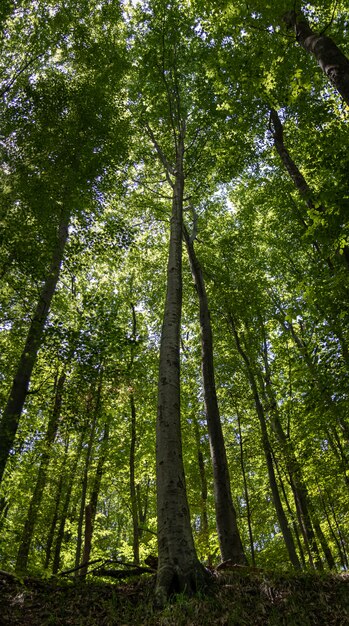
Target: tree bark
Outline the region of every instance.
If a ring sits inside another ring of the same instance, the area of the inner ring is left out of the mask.
[[[66,375],[64,371],[59,378],[57,384],[53,409],[49,419],[44,444],[44,448],[41,457],[36,483],[29,507],[23,530],[15,568],[17,572],[25,572],[27,568],[28,557],[31,543],[46,483],[48,464],[49,466],[51,448],[56,436],[61,411],[63,391]]]
[[[69,214],[63,210],[58,230],[57,242],[55,246],[49,271],[41,291],[39,298],[28,332],[24,348],[19,361],[7,403],[0,422],[0,483],[1,483],[8,458],[14,442],[35,362],[41,342],[43,331],[48,315],[51,303],[59,277],[64,250],[68,236]]]
[[[187,249],[191,270],[199,301],[202,357],[202,370],[204,390],[204,396],[213,470],[213,485],[215,502],[216,524],[222,561],[232,560],[236,564],[247,564],[237,524],[236,513],[233,503],[232,498],[228,465],[216,391],[213,356],[213,339],[207,295],[201,267],[196,255],[193,244],[184,225],[183,234]]]
[[[321,69],[344,100],[349,106],[349,61],[331,38],[323,34],[317,34],[312,30],[304,16],[299,16],[293,9],[283,16],[284,21],[289,29],[293,29],[295,33],[297,42],[309,53],[314,55]]]
[[[163,605],[171,592],[191,592],[204,583],[204,569],[197,557],[192,534],[189,508],[187,499],[182,451],[180,408],[180,338],[182,295],[182,222],[184,179],[183,165],[185,126],[182,122],[177,138],[175,178],[173,186],[172,213],[171,219],[169,253],[167,271],[167,288],[160,346],[160,357],[158,389],[157,441],[156,450],[157,484],[158,552],[159,558],[156,587],[156,599],[159,605]]]

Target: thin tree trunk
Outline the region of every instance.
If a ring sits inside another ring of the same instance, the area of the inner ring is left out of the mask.
[[[288,28],[293,29],[295,33],[298,43],[309,53],[314,55],[323,72],[348,105],[349,105],[349,61],[337,46],[331,38],[323,34],[316,34],[310,27],[304,16],[298,16],[294,9],[285,14],[283,18]]]
[[[135,455],[137,439],[136,432],[136,411],[133,392],[130,395],[131,417],[131,431],[130,454],[129,460],[130,482],[130,487],[131,509],[132,515],[133,537],[133,551],[134,563],[138,565],[139,563],[139,523],[138,516],[137,493],[135,481]]]
[[[180,408],[180,338],[182,295],[182,220],[184,181],[183,163],[185,126],[183,123],[177,136],[176,157],[176,166],[174,172],[173,194],[169,252],[167,272],[167,288],[160,346],[160,357],[158,391],[157,442],[156,454],[157,478],[158,551],[159,559],[156,588],[156,597],[159,605],[164,605],[169,594],[173,591],[191,591],[204,583],[204,569],[198,560],[193,539],[186,490],[182,451]]]
[[[212,557],[210,553],[209,540],[209,530],[207,508],[207,503],[208,491],[204,457],[201,448],[199,423],[196,415],[193,415],[193,420],[197,453],[197,457],[200,476],[201,494],[201,515],[200,532],[203,542],[208,564],[212,565]]]
[[[137,489],[135,479],[136,451],[137,441],[136,414],[136,410],[133,391],[132,390],[132,380],[130,386],[131,429],[130,449],[129,460],[130,492],[133,535],[133,553],[134,563],[138,565],[139,563],[139,543],[140,539],[139,520]],[[137,323],[135,307],[131,303],[132,315],[132,338],[134,342],[136,342],[137,330]],[[132,374],[134,359],[134,344],[131,344],[131,354],[129,368],[131,375]]]
[[[86,576],[87,572],[87,565],[89,561],[92,544],[95,518],[96,518],[98,500],[101,482],[103,474],[103,470],[107,455],[107,450],[109,435],[109,423],[105,422],[104,431],[100,449],[100,453],[97,466],[92,488],[90,500],[88,504],[85,508],[85,530],[84,547],[82,560],[82,564],[86,565],[79,570],[81,576]]]
[[[296,188],[307,206],[311,210],[322,214],[326,214],[325,208],[321,205],[314,203],[314,194],[304,177],[290,155],[290,154],[284,143],[283,128],[281,121],[277,112],[275,109],[270,109],[270,118],[272,122],[273,128],[272,132],[274,140],[274,145],[278,153],[285,168],[289,174]],[[344,246],[342,253],[343,258],[347,266],[349,270],[349,246]],[[325,259],[331,271],[333,271],[334,267],[331,259],[327,258]],[[314,241],[314,245],[318,253],[321,255],[320,247],[317,241]]]
[[[294,534],[296,538],[300,559],[303,567],[306,567],[306,563],[303,548],[301,543],[299,531],[296,520],[295,521],[294,513],[291,507],[286,491],[283,478],[280,471],[278,462],[274,452],[273,453],[273,460],[276,470],[279,481],[286,506],[288,512],[292,521],[292,525]]]
[[[320,523],[317,517],[313,511],[312,514],[312,522],[316,535],[317,536],[325,556],[329,569],[333,570],[337,569],[333,555],[326,538],[321,528]]]
[[[237,349],[245,364],[248,378],[253,396],[257,414],[261,427],[262,443],[266,461],[271,492],[276,513],[291,563],[295,568],[299,569],[300,565],[298,557],[296,552],[292,534],[283,508],[278,488],[272,460],[272,450],[267,430],[264,410],[260,400],[256,382],[248,356],[242,346],[233,317],[230,312],[228,316],[234,337]]]
[[[46,483],[48,464],[49,466],[51,448],[56,436],[61,411],[63,391],[66,375],[64,371],[58,379],[55,395],[54,406],[51,414],[49,418],[47,430],[44,442],[44,448],[42,452],[37,478],[33,494],[30,503],[22,534],[15,567],[16,572],[25,572],[27,567],[28,557],[31,543]]]
[[[58,230],[57,242],[54,249],[51,263],[47,277],[41,291],[39,298],[28,332],[24,348],[21,355],[14,378],[9,397],[0,422],[0,484],[2,479],[8,457],[14,442],[35,362],[41,342],[43,331],[48,315],[51,303],[59,277],[64,250],[68,236],[69,214],[63,211]]]
[[[267,339],[263,320],[259,319],[263,336],[263,357],[265,373],[265,378],[261,380],[261,384],[266,401],[270,408],[271,426],[279,442],[284,458],[286,467],[290,478],[290,482],[294,497],[300,525],[311,563],[312,563],[314,554],[316,567],[321,570],[323,567],[315,537],[309,510],[308,493],[306,486],[303,480],[301,468],[297,458],[291,441],[287,438],[282,426],[276,399],[272,385],[271,373],[269,365]]]
[[[199,300],[202,356],[202,368],[205,404],[214,482],[213,483],[215,501],[216,523],[222,560],[230,560],[239,564],[247,564],[237,524],[236,513],[233,503],[232,498],[228,465],[216,391],[213,356],[213,339],[207,295],[202,270],[196,255],[193,244],[185,227],[183,227],[183,234],[187,249],[192,274]]]
[[[241,426],[241,421],[239,411],[236,411],[237,415],[239,436],[240,457],[240,461],[243,479],[244,489],[246,504],[247,521],[249,534],[250,545],[252,565],[254,566],[256,565],[255,558],[254,543],[253,539],[252,524],[251,520],[252,520],[248,488],[245,468],[244,455],[243,442]]]
[[[328,495],[328,501],[337,530],[341,547],[342,551],[345,561],[347,569],[349,568],[349,563],[348,556],[346,548],[346,543],[340,526],[338,522],[333,503],[330,497]]]
[[[57,490],[55,497],[55,505],[54,509],[51,523],[47,538],[45,553],[45,560],[44,569],[47,569],[49,566],[51,558],[51,553],[58,520],[59,516],[59,512],[64,482],[64,469],[66,465],[67,461],[67,457],[69,445],[69,439],[68,437],[65,446],[63,461],[61,467],[59,474],[59,478]]]
[[[81,454],[82,448],[86,433],[87,428],[87,424],[85,424],[82,430],[77,446],[75,459],[69,473],[67,485],[64,498],[56,540],[53,559],[52,572],[54,575],[58,572],[60,564],[60,553],[64,537],[65,525],[67,519],[69,506],[74,482],[76,476],[76,472]]]
[[[102,388],[102,368],[101,368],[96,400],[93,412],[92,422],[86,451],[83,476],[80,506],[78,521],[76,550],[75,557],[75,568],[79,567],[82,549],[83,527],[86,504],[86,499],[88,484],[89,472],[91,461],[92,451],[96,430],[97,423],[100,412],[100,408]],[[75,576],[79,576],[79,571],[76,569]],[[89,414],[89,405],[87,408],[87,414]]]

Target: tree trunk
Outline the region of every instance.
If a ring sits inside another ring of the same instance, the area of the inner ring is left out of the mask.
[[[231,560],[235,563],[243,564],[247,563],[237,525],[236,514],[232,499],[228,466],[216,391],[213,356],[213,339],[207,295],[202,270],[196,255],[193,244],[185,227],[183,227],[183,233],[188,253],[192,274],[199,300],[202,356],[202,368],[206,414],[210,444],[210,448],[213,471],[213,484],[215,501],[216,523],[222,561]]]
[[[79,440],[77,444],[76,455],[72,467],[69,472],[67,486],[65,492],[64,498],[56,540],[53,559],[52,572],[54,575],[58,572],[60,564],[60,552],[64,537],[65,526],[74,482],[77,468],[81,454],[82,448],[86,433],[87,425],[85,424],[81,432]]]
[[[195,413],[193,419],[197,452],[197,458],[200,476],[201,494],[201,505],[200,528],[200,533],[202,538],[204,549],[208,564],[212,565],[212,557],[210,552],[209,539],[209,529],[207,509],[207,502],[208,492],[204,456],[201,449],[200,434],[200,430],[198,420]]]
[[[102,368],[101,368],[99,381],[96,400],[93,412],[92,422],[86,452],[83,476],[82,485],[80,508],[78,521],[77,540],[75,558],[75,569],[80,565],[80,560],[82,548],[83,527],[85,510],[86,510],[86,499],[90,466],[92,453],[92,449],[96,432],[97,421],[100,413],[100,409],[102,386]],[[87,415],[89,415],[90,404],[90,399],[88,399]],[[75,576],[79,576],[79,570],[76,570]],[[92,397],[92,389],[91,391],[91,399]]]
[[[8,457],[14,442],[34,366],[41,342],[43,331],[48,315],[53,295],[55,291],[59,276],[65,246],[68,236],[69,215],[64,210],[59,226],[57,240],[48,274],[40,294],[39,299],[28,332],[24,348],[19,361],[7,403],[0,422],[0,439],[1,443],[0,454],[0,484],[2,479]]]
[[[321,528],[320,523],[317,517],[313,511],[312,516],[312,521],[314,529],[319,541],[325,556],[328,567],[332,570],[336,569],[335,561],[333,555],[326,538]]]
[[[192,534],[189,508],[187,499],[182,452],[180,408],[180,337],[182,294],[182,220],[184,181],[183,163],[185,126],[182,124],[177,140],[175,178],[173,193],[169,251],[167,274],[167,288],[160,346],[160,363],[159,368],[156,463],[157,469],[157,498],[158,544],[159,559],[156,588],[156,598],[159,605],[163,605],[171,592],[191,592],[204,583],[204,569],[197,557]]]
[[[105,422],[104,431],[100,449],[100,453],[92,488],[90,500],[88,504],[85,508],[85,530],[84,547],[82,561],[85,566],[79,570],[81,576],[85,576],[87,573],[87,563],[89,562],[94,528],[95,516],[96,518],[98,500],[105,461],[107,456],[107,451],[109,435],[109,423]]]
[[[304,553],[300,538],[299,530],[295,518],[294,514],[289,502],[284,483],[279,467],[277,459],[273,451],[273,461],[275,466],[281,489],[286,506],[288,512],[292,521],[292,526],[294,534],[297,544],[301,563],[303,567],[306,567],[306,562]]]
[[[272,122],[273,128],[272,132],[274,140],[274,145],[278,153],[285,168],[289,174],[296,188],[309,209],[322,214],[326,214],[325,208],[321,205],[315,204],[314,199],[314,194],[297,166],[290,155],[290,154],[284,143],[283,132],[283,127],[280,119],[275,109],[270,109],[270,118]],[[341,255],[347,266],[349,270],[349,246],[344,246]],[[326,258],[327,265],[332,272],[334,268],[331,259]],[[321,255],[321,250],[317,241],[313,241],[316,251]]]
[[[139,529],[138,510],[137,493],[135,479],[135,455],[137,439],[136,432],[136,411],[133,393],[130,394],[131,418],[131,431],[130,454],[130,461],[129,465],[130,469],[130,487],[131,509],[132,515],[133,537],[133,550],[134,562],[137,566],[139,563]]]
[[[316,34],[310,27],[306,19],[302,16],[298,17],[296,11],[292,10],[285,14],[283,18],[288,28],[293,29],[295,33],[298,43],[309,53],[314,55],[323,72],[348,105],[349,105],[349,61],[330,37],[322,34]]]
[[[239,411],[237,411],[238,428],[239,436],[240,458],[241,469],[243,478],[244,489],[246,505],[247,522],[248,526],[250,545],[252,565],[256,566],[252,526],[252,519],[250,503],[246,474],[245,467],[243,442],[241,426],[241,421]]]
[[[62,373],[58,380],[57,384],[53,409],[49,419],[44,444],[44,448],[42,453],[36,482],[33,494],[30,503],[22,535],[15,568],[17,572],[26,572],[29,551],[34,531],[46,482],[48,465],[49,465],[51,448],[56,436],[61,411],[63,390],[66,374]]]
[[[286,435],[283,429],[278,409],[277,400],[272,386],[271,373],[269,365],[267,339],[263,320],[261,318],[260,321],[263,337],[263,357],[265,373],[264,379],[261,383],[266,402],[269,407],[271,425],[280,445],[289,477],[291,486],[293,493],[300,524],[305,544],[309,554],[310,562],[313,563],[313,556],[314,554],[316,568],[321,570],[323,567],[315,537],[309,510],[308,496],[308,492],[302,476],[302,471],[294,450],[292,443]]]
[[[45,560],[44,569],[47,569],[49,566],[51,558],[51,553],[58,520],[64,481],[64,469],[66,465],[69,445],[69,439],[68,437],[65,446],[63,461],[61,467],[59,474],[59,478],[56,495],[55,496],[55,504],[51,523],[47,538],[46,546],[45,551]]]
[[[272,454],[272,450],[267,430],[264,410],[260,400],[257,386],[254,374],[247,354],[243,348],[234,322],[233,316],[229,313],[229,320],[234,336],[237,349],[245,364],[248,378],[253,396],[257,414],[261,426],[262,444],[266,461],[271,492],[275,509],[281,530],[289,556],[291,562],[294,567],[300,569],[300,563],[296,551],[291,531],[288,524],[287,518],[283,509],[273,465]]]

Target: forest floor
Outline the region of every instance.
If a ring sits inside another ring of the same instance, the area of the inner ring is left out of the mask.
[[[215,575],[209,594],[188,598],[178,594],[162,612],[153,608],[155,577],[148,575],[127,584],[88,581],[79,583],[62,579],[48,580],[28,577],[21,581],[0,571],[0,626],[9,626],[203,626],[208,625],[235,626],[345,626],[349,625],[349,574],[320,574],[309,573],[295,574],[257,570],[250,568],[235,568]]]

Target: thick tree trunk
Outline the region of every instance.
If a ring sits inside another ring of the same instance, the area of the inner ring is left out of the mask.
[[[299,17],[293,9],[285,14],[283,18],[288,28],[293,29],[295,33],[298,43],[309,53],[314,55],[323,72],[348,105],[349,105],[349,61],[337,46],[331,38],[325,35],[315,33],[310,27],[307,21],[302,15]]]
[[[47,430],[44,442],[44,448],[42,453],[36,482],[23,530],[19,549],[16,562],[16,572],[26,572],[29,551],[34,531],[46,482],[48,465],[49,465],[51,448],[56,436],[61,411],[63,390],[66,374],[62,373],[58,380],[55,395],[54,406],[51,414],[49,418]]]
[[[57,243],[54,250],[50,267],[46,280],[42,288],[36,308],[28,332],[25,344],[17,368],[7,403],[0,422],[0,484],[2,479],[8,457],[14,442],[34,366],[41,342],[43,331],[48,315],[51,303],[59,277],[64,250],[68,235],[69,215],[63,212],[58,231]]]
[[[213,470],[216,523],[222,560],[230,560],[239,564],[247,564],[237,524],[236,514],[232,499],[227,458],[217,398],[215,380],[213,356],[213,339],[208,302],[203,274],[195,252],[193,244],[185,227],[183,227],[183,233],[188,253],[192,275],[196,288],[199,300],[202,355],[202,367],[204,391],[204,396]]]
[[[167,288],[160,346],[160,363],[159,367],[156,463],[157,469],[157,498],[158,544],[159,561],[156,588],[156,600],[162,606],[171,592],[182,591],[191,592],[204,583],[204,569],[197,557],[192,534],[189,508],[187,499],[182,452],[180,406],[180,337],[182,294],[182,222],[184,179],[183,164],[185,128],[183,124],[177,139],[175,178],[173,193],[169,251],[167,274]]]
[[[325,208],[321,205],[314,203],[314,194],[307,182],[294,161],[284,143],[283,128],[281,121],[278,114],[275,109],[270,109],[270,117],[273,127],[272,133],[274,140],[274,145],[278,153],[285,168],[289,174],[296,188],[309,209],[322,214],[326,213]],[[340,256],[344,258],[343,259],[349,270],[349,247],[345,245]],[[321,255],[321,249],[319,243],[315,240],[313,244],[318,253]],[[326,262],[330,270],[334,270],[333,264],[330,258],[326,258]]]
[[[262,444],[266,461],[270,487],[273,501],[279,524],[292,565],[299,570],[300,564],[296,551],[291,531],[282,504],[279,492],[274,469],[272,455],[272,450],[268,434],[263,406],[260,400],[256,380],[247,354],[243,348],[236,327],[233,316],[229,313],[229,319],[238,352],[245,364],[248,378],[255,404],[257,415],[261,426]]]

